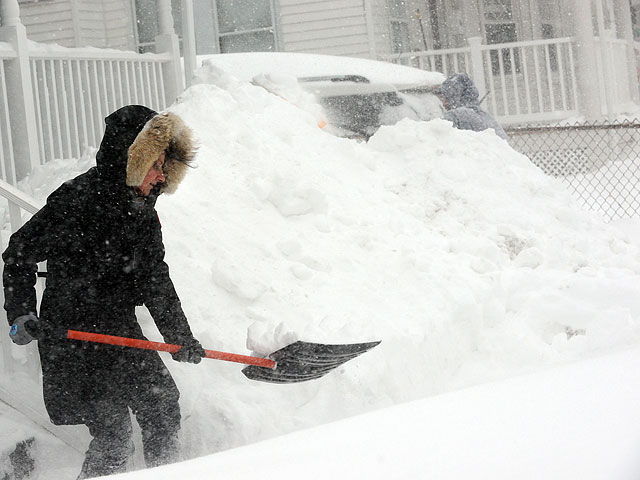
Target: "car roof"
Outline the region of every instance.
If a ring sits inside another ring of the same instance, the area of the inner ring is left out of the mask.
[[[432,90],[441,84],[444,79],[442,74],[385,62],[359,58],[315,54],[276,52],[247,52],[242,53],[207,55],[198,57],[199,62],[212,64],[242,81],[251,81],[256,75],[267,74],[288,75],[297,78],[304,88],[320,96],[345,95],[400,91]]]

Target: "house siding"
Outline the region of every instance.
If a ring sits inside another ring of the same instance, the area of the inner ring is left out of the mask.
[[[390,29],[390,21],[387,4],[387,0],[370,0],[370,4],[372,11],[373,29],[376,56],[392,53]]]
[[[25,26],[28,38],[33,41],[45,43],[55,43],[67,47],[71,47],[75,46],[75,40],[72,13],[72,5],[71,0],[50,0],[45,2],[30,2],[20,3],[20,14],[22,22]]]
[[[133,37],[130,2],[126,0],[76,0],[79,23],[80,34],[83,44],[96,47],[107,48],[129,49],[133,47]]]
[[[283,50],[289,52],[300,52],[365,57],[370,56],[370,51],[365,11],[363,0],[279,0],[279,23]]]
[[[80,47],[89,46],[105,48],[134,49],[134,41],[131,14],[131,0],[49,0],[37,2],[20,2],[20,15],[28,36],[33,41],[45,43],[54,43],[67,47]]]

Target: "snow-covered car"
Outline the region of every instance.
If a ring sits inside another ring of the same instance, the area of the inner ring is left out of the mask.
[[[419,120],[428,120],[441,116],[441,102],[432,92],[445,80],[441,73],[426,71],[390,63],[365,59],[312,54],[251,52],[247,53],[223,54],[198,57],[204,67],[219,69],[240,80],[257,84],[286,99],[300,96],[294,89],[299,88],[313,95],[322,108],[323,114],[330,130],[341,137],[369,138],[381,125],[391,125],[404,118]]]

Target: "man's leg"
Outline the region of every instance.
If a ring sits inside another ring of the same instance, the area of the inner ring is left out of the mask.
[[[93,418],[86,422],[93,439],[90,443],[85,458],[78,480],[125,472],[127,461],[133,452],[132,428],[129,411],[126,405],[116,405],[105,402],[96,408]]]
[[[173,401],[166,401],[169,399],[157,399],[162,405],[154,405],[154,408],[149,408],[139,411],[136,418],[141,428],[145,463],[148,468],[179,461],[178,434],[180,427],[180,415],[179,406],[177,400]]]
[[[141,428],[143,447],[145,462],[148,468],[179,461],[178,436],[181,418],[179,403],[179,392],[171,376],[158,356],[157,363],[148,359],[146,366],[154,365],[142,388],[138,389],[138,393],[131,403],[131,407]]]

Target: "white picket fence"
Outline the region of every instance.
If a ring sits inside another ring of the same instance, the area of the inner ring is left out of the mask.
[[[16,183],[14,164],[15,166],[15,159],[13,145],[14,141],[11,129],[11,121],[8,104],[11,92],[7,84],[7,76],[5,66],[5,62],[16,58],[16,54],[9,44],[0,42],[0,143],[0,178],[12,184]]]
[[[129,104],[143,104],[158,111],[163,109],[176,97],[170,98],[165,85],[166,70],[173,59],[167,54],[139,54],[124,51],[89,49],[48,50],[38,48],[29,51],[29,65],[36,133],[39,163],[43,164],[54,159],[80,157],[87,147],[98,147],[104,128],[104,118],[119,107]],[[0,48],[0,108],[3,113],[0,122],[0,178],[15,185],[19,178],[15,155],[15,143],[19,141],[12,126],[11,110],[12,93],[8,84],[7,63],[16,60],[16,53],[5,44],[0,44],[5,48]]]
[[[482,45],[478,39],[471,39],[468,47],[407,53],[383,57],[384,60],[427,70],[441,72],[446,76],[464,71],[473,78],[482,96],[487,95],[482,105],[503,124],[553,121],[575,116],[581,113],[579,94],[579,80],[599,83],[602,102],[602,111],[610,114],[618,112],[621,107],[631,101],[630,89],[637,86],[630,84],[627,68],[628,51],[630,47],[626,41],[612,38],[596,39],[596,59],[598,72],[593,72],[593,79],[578,79],[577,74],[574,39],[568,37],[551,39],[488,45]]]
[[[76,49],[54,52],[33,52],[30,56],[30,63],[41,163],[57,158],[78,158],[88,146],[98,146],[101,139],[104,127],[104,118],[119,107],[129,104],[143,104],[158,111],[167,106],[163,76],[163,65],[171,60],[167,54],[151,54],[139,55],[133,52],[120,52]]]
[[[0,179],[14,185],[38,165],[55,159],[77,158],[89,147],[97,147],[102,137],[105,117],[118,108],[131,103],[143,104],[159,111],[174,101],[184,88],[184,82],[178,38],[173,27],[170,0],[157,0],[159,33],[155,40],[157,53],[139,54],[135,52],[110,49],[86,48],[69,48],[33,42],[28,39],[25,26],[21,22],[18,0],[1,0],[0,6]]]

